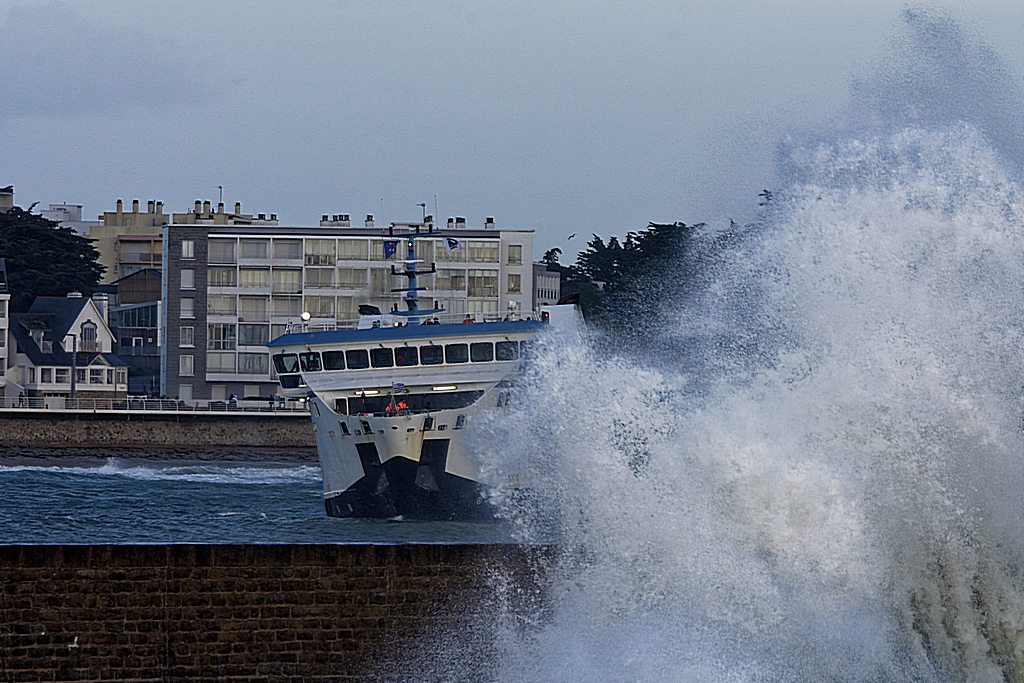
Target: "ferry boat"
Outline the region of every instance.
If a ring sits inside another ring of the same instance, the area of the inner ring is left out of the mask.
[[[372,306],[362,305],[357,329],[292,329],[269,344],[284,396],[308,399],[322,475],[327,516],[443,520],[484,520],[494,517],[486,496],[488,486],[515,486],[515,481],[482,482],[473,424],[487,411],[507,409],[523,361],[538,336],[551,328],[574,328],[583,322],[576,305],[543,306],[539,311],[494,322],[454,321],[447,323],[444,309],[420,310],[416,277],[435,271],[417,271],[414,240],[420,235],[410,234],[404,270],[392,272],[408,279],[408,286],[392,292],[405,292],[406,310],[383,314]],[[438,238],[436,231],[421,235]]]

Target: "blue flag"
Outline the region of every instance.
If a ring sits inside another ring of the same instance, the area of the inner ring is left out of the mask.
[[[398,241],[396,240],[388,240],[384,242],[384,258],[386,259],[392,256],[396,253],[397,249]]]

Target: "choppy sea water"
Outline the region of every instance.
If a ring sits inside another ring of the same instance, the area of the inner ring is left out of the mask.
[[[419,522],[396,520],[360,520],[327,518],[323,505],[320,472],[314,456],[282,458],[271,449],[253,449],[222,459],[205,451],[191,458],[187,449],[176,449],[173,453],[135,449],[77,450],[72,454],[58,450],[33,449],[26,458],[24,448],[0,453],[0,544],[148,544],[181,543],[223,544],[348,543],[400,544],[409,543],[501,543],[511,541],[508,531],[498,524]]]

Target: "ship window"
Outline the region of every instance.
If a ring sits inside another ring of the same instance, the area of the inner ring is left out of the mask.
[[[492,361],[494,358],[494,350],[492,342],[478,342],[471,344],[471,360],[474,362],[483,362]]]
[[[394,349],[395,359],[395,364],[398,366],[413,366],[418,364],[418,353],[416,347],[399,347]]]
[[[439,345],[430,345],[420,347],[420,351],[421,363],[425,365],[433,365],[443,363],[443,347]]]
[[[323,365],[325,370],[341,370],[345,369],[344,351],[325,351],[322,355]]]
[[[368,368],[370,364],[367,350],[363,349],[346,351],[346,358],[348,369],[359,369]]]
[[[281,375],[279,379],[282,387],[286,389],[297,388],[300,382],[300,376],[296,375]]]
[[[339,415],[343,415],[347,413],[347,399],[343,398],[336,398],[335,401],[335,412],[339,414]],[[343,433],[347,436],[348,432],[347,427],[342,420],[341,425]]]
[[[300,354],[300,364],[302,372],[319,372],[321,369],[321,361],[319,353],[314,352]]]
[[[278,354],[273,357],[274,365],[278,374],[296,373],[299,369],[298,364],[298,357],[294,354]]]
[[[381,367],[390,367],[394,365],[393,353],[391,348],[381,348],[380,347],[370,349],[370,353],[371,365],[376,368]]]
[[[502,341],[496,343],[496,359],[499,361],[507,361],[519,359],[519,351],[518,342],[514,341]]]
[[[468,344],[450,344],[445,346],[445,355],[447,363],[464,363],[469,361]]]

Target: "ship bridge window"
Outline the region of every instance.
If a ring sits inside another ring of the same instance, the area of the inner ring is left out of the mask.
[[[447,363],[465,363],[469,361],[469,349],[467,344],[449,344],[445,346],[445,355]]]
[[[325,370],[341,370],[345,369],[345,365],[344,352],[339,350],[335,351],[323,351],[322,356],[323,366]]]
[[[278,354],[273,356],[273,360],[275,368],[278,374],[298,373],[299,369],[298,359],[296,354]]]
[[[381,348],[380,347],[370,349],[370,356],[371,364],[374,368],[383,367],[392,367],[394,363],[393,353],[391,348]]]
[[[399,347],[394,349],[395,364],[401,367],[418,365],[418,352],[416,347]]]
[[[281,375],[279,378],[281,386],[286,389],[298,388],[300,384],[300,375]]]
[[[309,352],[305,353],[299,354],[300,360],[300,365],[302,372],[319,372],[321,369],[321,363],[320,354],[317,352]]]
[[[477,342],[470,345],[470,354],[472,362],[485,362],[494,360],[494,348],[492,342]]]
[[[349,369],[361,369],[368,368],[370,365],[368,351],[364,349],[346,351],[346,361]]]
[[[508,361],[517,360],[519,356],[519,344],[515,341],[500,341],[495,344],[496,349],[496,359],[499,361]]]
[[[420,346],[420,353],[421,363],[425,365],[434,365],[443,363],[443,347],[439,345]]]

